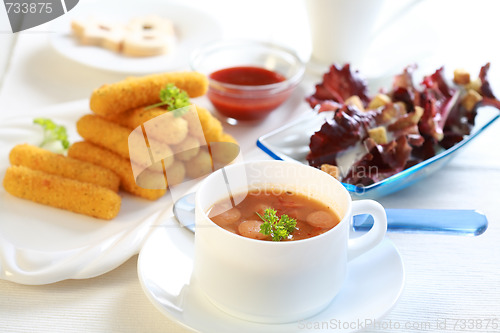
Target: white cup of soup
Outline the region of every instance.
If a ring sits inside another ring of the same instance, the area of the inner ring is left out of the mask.
[[[368,251],[381,242],[387,230],[386,212],[380,204],[372,200],[352,201],[350,195],[341,183],[331,176],[315,168],[293,162],[275,161],[253,161],[228,166],[215,172],[202,181],[196,195],[196,223],[194,264],[192,280],[215,306],[229,314],[245,320],[266,323],[282,323],[302,320],[319,312],[329,304],[340,290],[346,275],[348,261]],[[277,217],[289,222],[293,219],[296,225],[287,237],[279,241],[271,239],[279,232],[266,235],[260,231],[260,225],[266,222],[261,218],[268,209],[274,209]],[[362,236],[350,239],[349,233],[352,216],[358,214],[371,214],[375,220],[371,230]]]

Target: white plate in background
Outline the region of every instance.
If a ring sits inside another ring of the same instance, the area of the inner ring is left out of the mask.
[[[114,72],[134,74],[147,74],[188,68],[188,60],[192,51],[205,43],[222,38],[223,34],[221,26],[209,15],[192,7],[166,1],[148,0],[137,2],[122,2],[118,0],[109,1],[81,2],[65,15],[53,21],[49,40],[54,49],[64,56],[77,62],[95,68]],[[85,18],[93,15],[101,18],[108,17],[112,20],[125,23],[130,19],[151,14],[166,18],[173,22],[177,36],[176,49],[171,53],[149,57],[129,57],[98,46],[81,45],[71,31],[71,20],[78,18]]]

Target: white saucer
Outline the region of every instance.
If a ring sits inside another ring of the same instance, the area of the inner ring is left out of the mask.
[[[202,332],[270,332],[319,332],[323,331],[352,332],[362,329],[367,321],[378,319],[391,309],[399,297],[403,288],[405,275],[401,256],[391,241],[387,239],[370,252],[350,262],[348,266],[348,274],[344,287],[327,309],[312,318],[294,323],[274,325],[261,324],[240,320],[225,313],[213,306],[195,286],[189,284],[193,265],[194,239],[192,232],[179,226],[174,218],[170,218],[163,225],[157,225],[141,250],[138,262],[138,273],[143,289],[150,300],[163,314],[187,328]]]

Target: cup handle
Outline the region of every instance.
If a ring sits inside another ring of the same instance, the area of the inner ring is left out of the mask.
[[[360,214],[368,214],[372,215],[374,222],[372,228],[364,235],[357,238],[349,239],[348,244],[348,260],[351,260],[373,248],[381,242],[385,235],[387,230],[387,216],[385,210],[381,204],[373,200],[359,200],[352,202],[352,216]]]

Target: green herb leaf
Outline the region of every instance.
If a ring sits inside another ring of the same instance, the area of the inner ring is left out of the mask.
[[[167,111],[174,111],[174,116],[179,117],[185,114],[189,109],[181,109],[191,104],[188,95],[186,91],[180,89],[173,84],[170,83],[165,86],[165,88],[161,89],[159,96],[161,102],[149,106],[145,109],[149,109],[162,106],[166,106]]]
[[[62,146],[64,151],[69,148],[69,144],[67,132],[65,127],[61,125],[58,125],[51,120],[47,118],[35,118],[33,122],[43,127],[44,133],[44,137],[42,142],[39,146],[43,148],[44,147],[55,142],[59,142]]]
[[[284,214],[279,217],[278,218],[277,211],[271,208],[267,208],[264,212],[263,216],[256,212],[256,213],[261,219],[265,223],[261,223],[260,232],[265,235],[271,235],[273,241],[280,241],[288,238],[291,233],[295,230],[296,226],[296,219],[290,218],[288,215]]]

